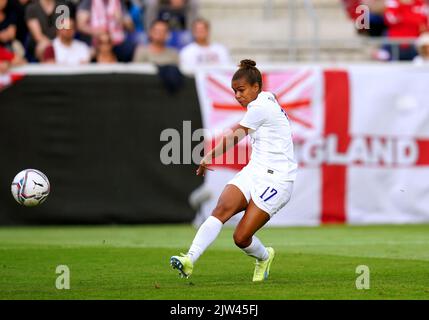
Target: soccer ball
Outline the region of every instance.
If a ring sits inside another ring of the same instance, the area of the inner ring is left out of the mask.
[[[37,170],[33,169],[27,169],[18,173],[15,177],[12,183],[11,187],[11,191],[13,196],[18,203],[27,207],[31,207],[36,206],[44,202],[48,196],[50,191],[50,184],[48,178],[41,172]]]

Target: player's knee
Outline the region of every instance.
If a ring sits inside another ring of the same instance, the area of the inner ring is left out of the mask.
[[[234,232],[233,238],[236,245],[240,248],[244,248],[248,247],[251,243],[251,236],[250,238],[246,235],[238,231]]]
[[[228,220],[230,218],[233,211],[233,208],[230,208],[232,207],[222,203],[219,203],[213,211],[212,215],[219,219],[220,221],[224,222]]]

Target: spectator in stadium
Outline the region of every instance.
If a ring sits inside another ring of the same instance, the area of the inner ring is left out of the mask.
[[[15,12],[7,9],[8,0],[0,0],[0,45],[7,47],[11,46],[12,41],[16,39],[16,24],[17,18]]]
[[[427,9],[427,5],[424,0],[391,0],[386,3],[386,9],[384,15],[386,24],[388,28],[387,35],[389,38],[394,40],[400,38],[416,38],[423,32],[427,30],[428,22]],[[417,54],[415,47],[411,44],[404,43],[399,45],[395,44],[386,46],[385,49],[389,52],[391,60],[397,58],[400,60],[412,60]],[[395,57],[396,50],[398,53],[398,57]]]
[[[30,2],[30,0],[9,0],[8,2],[7,9],[14,13],[16,17],[16,38],[24,47],[26,43],[28,35],[28,28],[25,20],[25,16],[26,8]]]
[[[44,62],[46,55],[46,50],[52,50],[52,40],[55,39],[57,30],[56,26],[57,20],[64,12],[61,10],[56,10],[58,6],[65,5],[65,2],[61,2],[58,0],[36,0],[28,5],[26,9],[26,21],[31,37],[29,41],[27,49],[31,60],[35,58],[39,61]]]
[[[16,55],[11,51],[0,45],[0,74],[5,73],[12,67],[21,65],[25,63],[25,59],[21,58],[21,57]]]
[[[119,61],[124,62],[131,62],[135,48],[135,44],[132,38],[132,34],[134,27],[132,20],[127,12],[127,8],[122,0],[82,0],[77,9],[77,28],[79,32],[85,35],[88,41],[95,45],[94,42],[101,34],[108,33],[113,44],[113,49]]]
[[[182,49],[179,56],[180,60],[180,65],[183,71],[187,73],[194,73],[198,67],[223,64],[229,64],[231,60],[228,50],[223,45],[210,42],[210,25],[207,20],[199,18],[200,19],[195,20],[192,26],[192,33],[195,41],[193,42]]]
[[[145,30],[143,21],[144,5],[145,0],[124,0],[125,7],[127,8],[127,11],[132,20],[134,26],[134,30],[138,32],[142,32]]]
[[[421,34],[417,40],[416,43],[417,50],[419,55],[415,57],[413,61],[415,65],[425,65],[429,64],[429,32],[424,32],[426,33]]]
[[[110,35],[107,33],[103,33],[99,35],[95,41],[95,55],[94,62],[101,64],[106,64],[115,63],[117,62],[117,58],[114,52],[113,51],[113,44],[111,40]]]
[[[0,45],[7,49],[11,51],[16,55],[24,58],[25,51],[21,43],[16,39],[17,29],[17,16],[13,8],[10,4],[12,0],[0,0]]]
[[[75,21],[69,17],[68,19],[64,19],[61,23],[62,27],[57,30],[57,37],[53,40],[53,44],[55,59],[56,64],[68,65],[75,65],[86,64],[90,62],[91,58],[91,54],[90,49],[87,44],[82,41],[75,39]]]
[[[364,0],[362,4],[368,5],[370,10],[369,21],[370,27],[368,31],[368,35],[374,37],[379,37],[384,36],[387,30],[387,26],[384,19],[384,13],[386,6],[386,0]]]
[[[178,65],[179,60],[178,57],[178,53],[175,49],[167,47],[166,44],[169,34],[169,25],[165,21],[161,20],[157,20],[151,25],[149,32],[149,43],[147,46],[141,45],[136,49],[134,56],[133,62],[146,63],[152,63],[158,65]]]
[[[147,23],[147,27],[151,25],[154,20],[165,20],[170,26],[171,35],[167,45],[175,47],[179,50],[192,41],[192,36],[190,31],[192,26],[192,22],[196,19],[199,9],[199,0],[147,0],[145,19]]]
[[[349,18],[356,22],[360,17],[363,13],[361,10],[358,10],[360,6],[365,5],[369,10],[369,29],[362,28],[357,30],[359,34],[367,35],[373,37],[383,36],[387,28],[384,20],[385,0],[343,0],[343,4],[348,14]]]
[[[145,0],[145,24],[146,29],[149,29],[150,25],[156,20],[160,19],[168,21],[184,30],[185,29],[190,30],[192,26],[192,22],[197,18],[199,10],[199,0]]]

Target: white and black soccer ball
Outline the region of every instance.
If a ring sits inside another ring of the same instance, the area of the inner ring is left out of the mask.
[[[27,169],[18,173],[15,177],[12,183],[11,187],[11,191],[13,196],[18,203],[27,207],[31,207],[36,206],[44,202],[48,196],[50,192],[50,184],[48,178],[43,173],[38,170],[32,169]]]

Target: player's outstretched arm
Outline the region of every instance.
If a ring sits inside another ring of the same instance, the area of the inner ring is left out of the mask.
[[[218,144],[211,150],[207,153],[201,161],[196,173],[196,174],[200,176],[204,176],[207,169],[212,170],[207,167],[212,163],[212,161],[216,158],[226,153],[229,149],[237,144],[248,134],[249,128],[237,124],[237,125],[233,127],[226,133]]]

